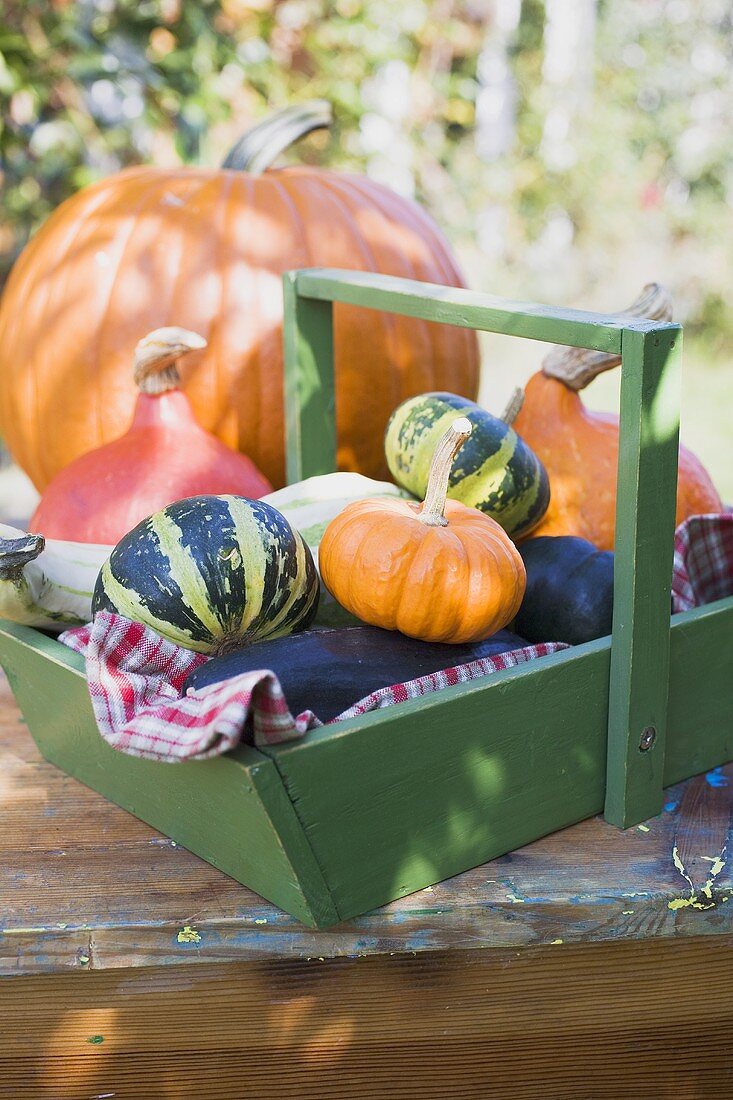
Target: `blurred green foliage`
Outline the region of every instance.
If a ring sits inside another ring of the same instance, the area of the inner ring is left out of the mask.
[[[4,274],[28,237],[61,200],[89,182],[138,161],[218,163],[243,128],[273,108],[315,96],[332,100],[337,120],[332,136],[314,135],[293,156],[373,175],[424,202],[460,250],[472,284],[497,292],[614,308],[623,305],[647,278],[662,277],[672,285],[685,318],[715,345],[733,334],[733,315],[726,287],[733,260],[733,155],[728,131],[733,100],[733,18],[728,0],[522,0],[177,0],[4,0],[0,20],[1,163],[5,206],[0,238]],[[596,30],[573,50],[561,18],[594,15]]]

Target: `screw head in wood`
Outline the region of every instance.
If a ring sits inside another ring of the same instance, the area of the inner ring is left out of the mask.
[[[644,729],[640,738],[639,749],[642,752],[646,752],[650,750],[656,741],[656,729],[652,725]]]

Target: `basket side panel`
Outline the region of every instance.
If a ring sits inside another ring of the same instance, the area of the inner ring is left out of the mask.
[[[66,658],[76,656],[56,642],[26,628],[0,624],[0,658],[21,711],[43,756],[55,765],[309,925],[333,923],[337,918],[321,875],[272,761],[252,748],[245,748],[222,758],[173,765],[138,759],[113,750],[99,737],[83,673]]]
[[[665,759],[664,784],[669,785],[727,762],[733,758],[733,597],[674,617],[671,633],[670,677],[668,712],[667,749]]]
[[[328,727],[304,743],[267,750],[276,760],[342,918],[405,895],[502,854],[599,811],[603,807],[606,759],[610,641],[586,645],[582,654],[562,653],[492,678],[364,717],[342,733]]]
[[[344,726],[325,727],[300,744],[267,749],[277,765],[343,919],[451,876],[603,810],[605,787],[610,639],[603,639],[491,678],[370,715]],[[674,617],[671,632],[671,677],[665,785],[675,783],[733,759],[733,653],[733,598]]]

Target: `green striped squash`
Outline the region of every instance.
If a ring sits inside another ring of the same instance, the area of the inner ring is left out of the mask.
[[[550,492],[547,474],[539,459],[510,426],[471,401],[451,393],[436,392],[424,394],[405,401],[393,413],[386,430],[385,447],[387,464],[396,482],[422,500],[426,491],[430,466],[436,444],[456,417],[465,415],[472,424],[472,433],[455,458],[449,482],[448,496],[489,515],[513,538],[525,535],[540,522],[549,504]]]
[[[174,503],[141,522],[118,543],[103,566],[93,594],[92,611],[109,610],[151,627],[160,635],[181,646],[204,653],[216,653],[257,640],[276,638],[308,627],[317,611],[319,582],[312,556],[304,540],[279,511],[263,501],[228,495],[191,497]]]

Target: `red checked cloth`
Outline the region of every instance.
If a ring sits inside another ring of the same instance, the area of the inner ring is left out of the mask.
[[[189,673],[209,659],[165,641],[150,629],[108,612],[100,612],[91,625],[67,631],[60,640],[85,656],[88,683],[94,713],[102,737],[114,748],[132,755],[171,762],[211,757],[226,752],[242,740],[261,746],[299,739],[309,730],[323,724],[310,710],[292,717],[276,675],[270,670],[251,671],[182,696],[181,689]],[[338,721],[413,698],[505,668],[566,647],[555,643],[530,647],[452,668],[403,684],[380,689],[334,719]]]
[[[673,612],[682,612],[730,596],[733,592],[733,508],[721,514],[693,516],[678,527],[676,531],[672,587]]]
[[[149,629],[118,616],[103,612],[88,626],[67,631],[59,640],[86,657],[87,676],[93,709],[101,735],[114,748],[135,756],[171,762],[211,757],[224,753],[243,740],[261,746],[299,739],[322,722],[310,710],[293,717],[276,676],[271,670],[252,671],[182,696],[182,687],[189,673],[209,659],[169,643]],[[676,534],[673,585],[673,611],[681,611],[733,594],[733,512],[722,515],[694,517],[679,527]],[[561,643],[540,644],[458,666],[374,692],[337,717],[336,722],[463,683],[565,648]]]

